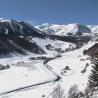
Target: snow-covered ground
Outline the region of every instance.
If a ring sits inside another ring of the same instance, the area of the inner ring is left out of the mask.
[[[90,62],[90,57],[85,55],[83,55],[83,51],[89,48],[95,44],[97,42],[89,42],[88,44],[83,46],[82,48],[62,54],[62,57],[49,61],[48,64],[52,69],[54,72],[58,74],[61,78],[62,79],[58,82],[49,82],[49,83],[31,87],[32,88],[23,89],[19,91],[14,92],[3,95],[2,94],[2,93],[24,87],[37,84],[43,83],[54,80],[56,77],[56,76],[53,72],[48,69],[43,65],[43,61],[38,60],[34,60],[32,61],[27,58],[34,56],[35,57],[39,56],[37,55],[20,56],[16,57],[10,58],[5,59],[5,58],[0,59],[0,63],[6,65],[4,64],[9,64],[11,65],[9,69],[0,71],[0,94],[3,96],[0,96],[0,98],[44,98],[42,97],[49,98],[53,98],[54,90],[55,87],[59,88],[58,87],[57,85],[59,84],[64,91],[65,98],[67,98],[69,94],[69,90],[76,84],[79,90],[80,91],[84,91],[88,81],[88,75],[90,74],[90,70],[92,69]],[[44,43],[44,40],[42,40],[41,39],[40,46],[43,47],[45,46],[48,41],[45,44],[45,45],[41,44],[42,43]],[[57,42],[56,44],[55,42],[54,45],[59,45],[60,42]],[[49,44],[50,43],[52,44],[54,43],[49,40]],[[68,47],[69,45],[69,43],[64,46]],[[33,39],[39,42],[38,39]],[[62,47],[64,45],[63,43]],[[67,65],[67,69],[66,67]],[[51,57],[51,54],[50,55]]]
[[[6,57],[0,57],[0,98],[44,98],[71,98],[69,97],[68,97],[70,92],[74,92],[73,91],[78,89],[80,91],[84,92],[85,89],[87,85],[88,79],[88,75],[89,75],[92,68],[90,60],[91,59],[88,55],[83,55],[83,51],[88,49],[96,43],[91,41],[80,49],[76,49],[76,44],[61,41],[57,40],[52,40],[48,38],[43,39],[39,37],[38,38],[30,36],[30,41],[36,43],[46,54],[41,55],[37,54],[31,53],[23,49],[21,50],[25,51],[28,55],[22,55],[15,53],[13,53]],[[23,30],[25,24],[27,27],[29,31],[30,28],[31,32],[36,31],[36,32],[41,34],[42,32],[41,31],[45,32],[45,33],[53,35],[66,36],[86,36],[91,37],[94,42],[98,39],[98,26],[96,25],[84,25],[77,23],[70,24],[66,25],[48,24],[48,23],[38,26],[35,27],[39,29],[39,30],[36,29],[29,24],[24,22],[24,25],[21,24],[21,22],[17,21],[0,19],[0,23],[5,25],[5,23],[9,24],[8,27],[3,26],[3,29],[1,25],[1,31],[4,30],[4,34],[8,35],[9,27],[13,30],[11,31],[15,33],[17,32],[21,35],[26,33],[26,30]],[[22,49],[21,48],[10,40],[6,40],[11,44],[19,49]],[[55,56],[55,59],[49,61],[47,60],[45,62],[41,59],[43,58],[47,59],[52,58],[54,58]],[[65,97],[57,97],[60,95],[58,94],[60,94]],[[28,59],[31,58],[35,58],[37,59],[32,60]],[[93,98],[97,98],[97,94],[95,97],[95,94]],[[6,69],[6,65],[10,68]],[[37,58],[41,58],[40,59],[39,61]],[[5,69],[2,69],[2,67],[5,68]],[[22,36],[21,36],[19,37],[24,37]],[[1,34],[2,36],[2,31]],[[74,50],[72,51],[69,50]]]
[[[58,54],[60,53],[58,52],[63,51],[65,52],[66,49],[71,49],[76,47],[76,44],[71,43],[67,42],[65,42],[57,40],[53,40],[46,38],[48,39],[34,38],[33,37],[33,41],[37,43],[37,45],[39,45],[47,54],[46,55],[51,56],[55,55],[54,56]],[[50,49],[51,47],[51,49],[48,50],[46,47],[47,45],[51,45]],[[55,50],[60,49],[60,51],[58,51]]]
[[[27,63],[23,63],[17,64],[15,65],[10,67],[9,69],[0,71],[0,93],[6,92],[12,90],[23,87],[25,87],[30,85],[34,85],[50,81],[54,80],[56,77],[53,73],[44,66],[43,67],[43,63],[42,62],[34,64],[34,62],[31,62]]]
[[[97,33],[98,35],[98,25],[85,25],[77,23],[75,23],[64,25],[52,24],[44,23],[44,24],[37,26],[35,26],[36,28],[47,33],[47,34],[56,35],[64,36],[70,33],[72,35],[76,35],[78,31],[79,32],[82,32],[83,37],[84,36],[86,32],[86,35],[92,35],[93,37],[94,33]]]
[[[85,55],[83,55],[83,51],[86,49],[87,49],[96,43],[88,43],[88,44],[81,48],[74,51],[68,52],[64,54],[63,55],[62,57],[54,60],[50,60],[52,61],[48,62],[48,65],[52,67],[55,72],[62,77],[62,79],[61,83],[62,87],[65,91],[66,97],[67,98],[69,91],[70,90],[72,86],[76,85],[78,86],[78,90],[83,92],[85,89],[87,85],[88,81],[88,75],[90,74],[90,70],[92,69],[90,62],[91,64],[90,59],[90,57]],[[66,69],[66,66],[70,67],[68,68],[70,69]]]
[[[41,85],[39,86],[33,87],[29,89],[22,90],[18,92],[15,92],[4,95],[3,94],[0,98],[44,98],[42,97],[47,98],[53,98],[51,97],[53,90],[53,88],[57,86],[58,85],[54,83],[50,83],[48,84]]]

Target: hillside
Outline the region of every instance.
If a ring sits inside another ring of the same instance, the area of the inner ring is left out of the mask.
[[[32,98],[85,98],[97,98],[98,94],[96,90],[96,94],[88,96],[86,92],[89,76],[91,72],[92,68],[92,56],[94,59],[94,56],[98,55],[98,26],[92,25],[85,25],[74,23],[76,24],[61,25],[47,24],[47,23],[39,26],[35,26],[35,27],[30,24],[26,22],[21,21],[11,20],[0,19],[0,80],[1,78],[0,87],[0,98],[25,98],[23,97]]]

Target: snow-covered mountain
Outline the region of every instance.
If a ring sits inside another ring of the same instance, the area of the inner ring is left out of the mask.
[[[52,40],[48,35],[32,26],[32,25],[26,22],[22,21],[10,20],[0,19],[0,45],[1,43],[0,48],[0,55],[10,54],[12,53],[27,54],[31,53],[38,54],[49,54],[50,51],[53,54],[60,52],[64,52],[69,49],[75,48],[77,46],[75,45],[71,45],[71,41],[69,41],[70,43],[63,42],[58,40]]]
[[[96,94],[89,96],[86,91],[87,90],[88,80],[88,76],[90,75],[92,68],[92,64],[91,60],[94,56],[98,55],[98,26],[96,25],[84,25],[75,23],[73,24],[64,25],[50,24],[46,23],[42,25],[38,26],[35,26],[35,27],[28,23],[22,21],[10,20],[0,19],[0,81],[1,79],[0,86],[0,98],[54,98],[98,98],[98,92],[96,92]],[[14,56],[9,56],[9,54],[11,54]],[[19,55],[21,54],[26,54],[24,55]]]
[[[54,50],[58,51],[58,49],[61,49],[62,52],[65,49],[62,49],[58,46],[55,47],[55,44],[52,44],[59,41],[61,43],[69,42],[70,43],[79,44],[80,46],[80,43],[84,44],[86,42],[90,41],[91,39],[96,40],[97,40],[98,32],[98,26],[88,25],[84,25],[77,23],[65,25],[50,24],[46,23],[39,26],[35,26],[35,27],[28,23],[23,21],[10,20],[2,19],[0,17],[0,42],[2,45],[2,47],[0,46],[1,51],[0,54],[6,54],[11,52],[15,52],[22,53],[31,52],[35,53],[42,54],[46,53],[45,48],[43,51],[43,48],[44,47],[46,47],[47,48],[47,46],[50,45],[47,50],[56,51]],[[48,42],[49,42],[48,40],[52,41],[53,42],[49,44]],[[42,41],[43,43],[41,45],[38,43]],[[35,39],[40,39],[40,41],[38,40]],[[41,40],[45,40],[44,42]],[[23,43],[24,41],[24,45]],[[44,46],[41,47],[40,46]],[[51,50],[50,48],[52,48]]]
[[[43,24],[35,27],[41,30],[42,31],[46,32],[47,34],[54,35],[64,36],[69,35],[80,36],[78,35],[82,36],[80,35],[84,36],[88,35],[86,36],[91,35],[93,34],[91,33],[98,33],[98,26],[94,25],[84,25],[77,23],[76,23],[65,25],[51,24],[45,23]]]
[[[43,37],[44,37],[44,34],[39,34],[42,32],[40,31],[37,29],[36,29],[30,24],[26,22],[22,21],[18,21],[10,19],[8,20],[4,19],[0,19],[0,29],[2,34],[2,30],[6,35],[14,36],[12,35],[17,35],[21,36],[22,35],[27,36],[31,36],[29,35],[36,37],[40,37],[38,36]]]
[[[0,19],[0,55],[12,53],[14,53],[27,54],[29,52],[35,53],[38,54],[43,54],[45,53],[42,48],[35,43],[37,42],[30,42],[30,37],[32,40],[32,37],[36,37],[43,38],[46,36],[44,34],[40,33],[40,31],[36,29],[31,25],[25,22],[21,21],[10,20]]]

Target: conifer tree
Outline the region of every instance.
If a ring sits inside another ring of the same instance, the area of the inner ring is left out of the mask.
[[[93,64],[92,68],[91,73],[90,72],[89,79],[88,86],[91,93],[92,93],[97,90],[98,90],[98,57],[96,60],[96,57],[93,61],[94,66]]]

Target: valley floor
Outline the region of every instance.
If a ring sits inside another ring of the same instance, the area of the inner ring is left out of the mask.
[[[61,96],[61,98],[68,98],[68,97],[70,94],[71,89],[73,88],[73,92],[75,88],[79,91],[83,92],[84,91],[88,81],[88,76],[90,73],[91,68],[92,70],[90,63],[90,57],[88,56],[83,55],[83,50],[87,49],[87,48],[91,46],[87,45],[79,49],[73,51],[67,52],[60,57],[49,61],[50,62],[45,62],[42,60],[28,60],[27,57],[23,59],[24,61],[16,64],[12,64],[9,69],[0,71],[0,97],[3,98],[44,98],[60,98],[55,96]],[[59,75],[61,78],[62,79],[58,78]],[[61,93],[61,95],[58,94]],[[19,60],[18,58],[17,61]],[[95,98],[97,98],[96,96]]]

